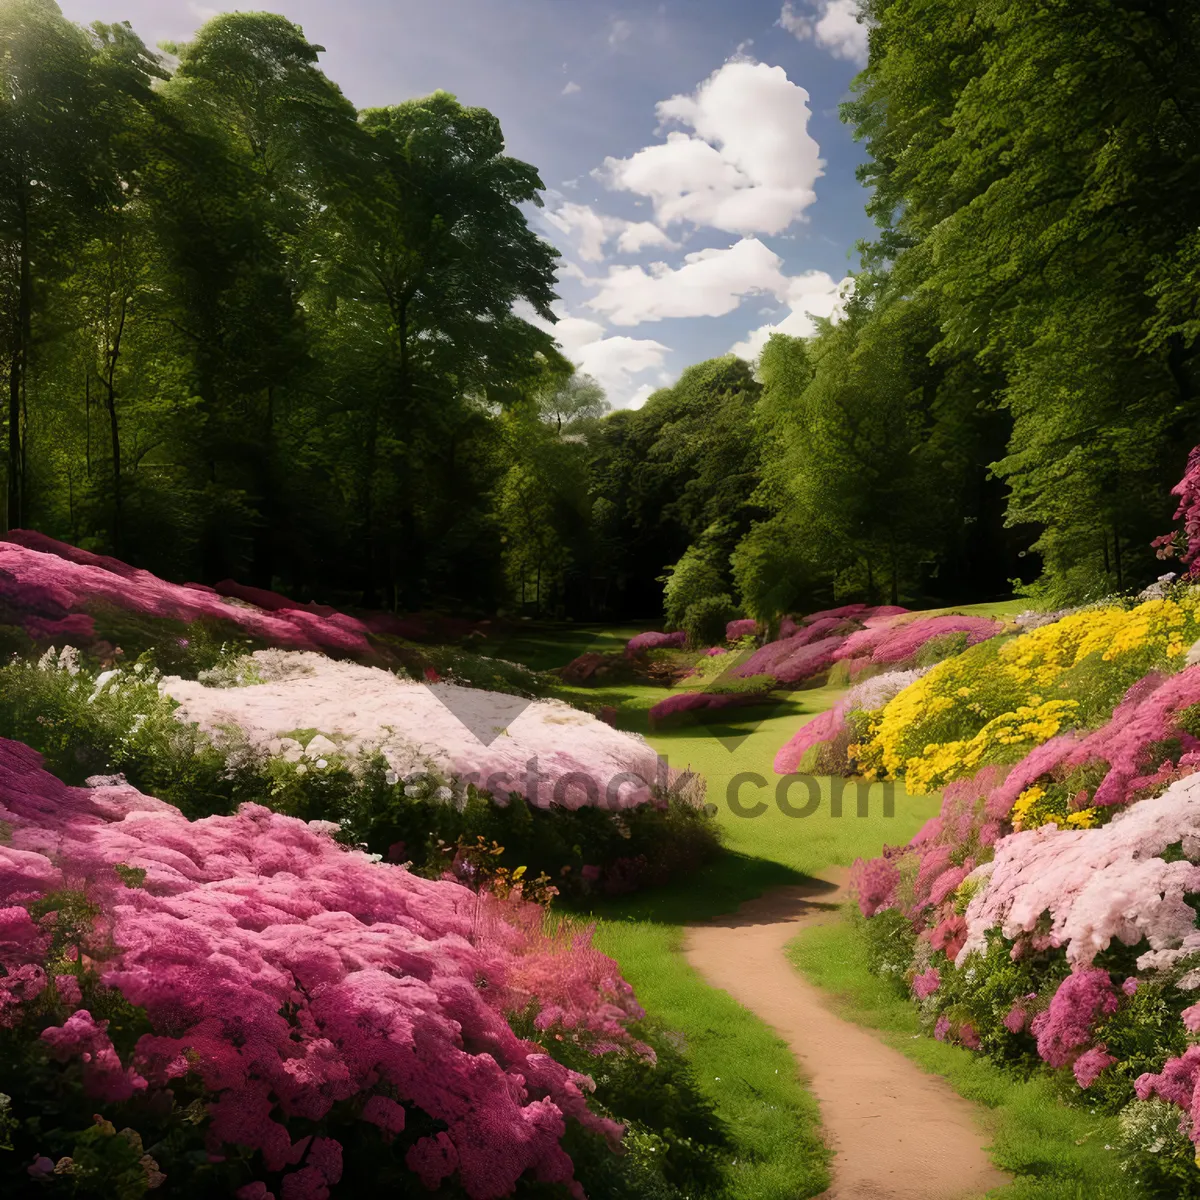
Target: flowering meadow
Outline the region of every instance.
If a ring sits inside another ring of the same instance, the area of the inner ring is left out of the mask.
[[[194,817],[233,813],[247,800],[299,817],[337,822],[341,840],[437,876],[481,836],[499,849],[499,866],[549,875],[562,893],[629,891],[698,865],[717,848],[698,779],[672,771],[638,735],[618,731],[582,709],[545,696],[549,679],[500,660],[401,642],[389,613],[350,617],[323,606],[295,606],[280,595],[224,584],[234,602],[200,587],[182,586],[34,534],[19,533],[0,543],[0,623],[21,634],[17,657],[0,669],[0,735],[19,739],[47,755],[51,766],[70,782],[116,771]]]
[[[1200,634],[1200,597],[1185,589],[1167,598],[1152,599],[1133,605],[1097,605],[1015,636],[991,639],[943,661],[918,682],[903,690],[865,722],[853,753],[858,769],[877,777],[903,777],[910,792],[934,791],[989,764],[1013,764],[1035,747],[1067,729],[1092,727],[1110,713],[1129,687],[1153,673],[1170,673],[1183,666],[1189,648]]]
[[[1156,1194],[1200,1197],[1200,1048],[1200,667],[1189,650],[1200,636],[1200,593],[1186,580],[1134,601],[1106,603],[1040,620],[1023,621],[925,670],[881,675],[846,693],[837,706],[800,729],[775,760],[779,773],[808,769],[902,779],[911,792],[942,790],[942,810],[908,844],[855,864],[853,882],[872,968],[913,998],[929,1034],[1015,1065],[1059,1072],[1065,1089],[1100,1110],[1120,1114],[1122,1166]]]

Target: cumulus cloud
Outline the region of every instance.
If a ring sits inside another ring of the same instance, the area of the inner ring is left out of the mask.
[[[743,239],[726,249],[706,249],[686,255],[682,266],[674,268],[663,262],[652,263],[648,269],[638,266],[613,266],[603,278],[587,281],[599,291],[586,302],[589,308],[606,316],[613,325],[628,326],[671,318],[718,317],[734,311],[747,295],[771,293],[782,303],[788,298],[789,281],[781,270],[782,260],[759,239]]]
[[[623,222],[624,227],[617,238],[618,249],[621,253],[634,254],[648,248],[678,249],[678,245],[661,229],[652,222],[643,221],[641,222]]]
[[[756,360],[772,334],[780,333],[795,337],[811,337],[816,331],[815,318],[840,319],[853,282],[849,277],[837,282],[825,272],[811,271],[788,280],[786,299],[790,312],[779,322],[765,324],[753,330],[741,341],[732,347],[731,352],[750,361]]]
[[[608,336],[604,323],[589,318],[567,315],[561,305],[556,305],[557,324],[551,325],[542,320],[527,303],[522,302],[513,307],[517,315],[551,332],[567,357],[581,372],[592,376],[604,387],[607,397],[615,408],[638,407],[653,390],[669,381],[669,376],[664,369],[665,358],[671,351],[669,347],[651,339],[639,339],[624,335]],[[645,381],[646,374],[653,374],[654,384]]]
[[[605,246],[615,238],[620,253],[636,253],[648,247],[679,248],[666,233],[651,222],[633,222],[599,213],[586,205],[569,202],[543,213],[544,222],[574,241],[580,258],[586,262],[601,262],[605,256]]]
[[[808,15],[798,12],[790,1],[784,4],[778,24],[802,40],[811,40],[835,57],[866,66],[868,59],[868,25],[859,20],[859,0],[810,0]]]
[[[740,59],[725,63],[691,95],[676,95],[657,104],[660,128],[673,124],[686,127],[668,132],[664,142],[642,149],[626,159],[609,157],[595,174],[609,186],[651,199],[660,226],[684,222],[740,234],[778,234],[799,218],[815,199],[814,184],[824,171],[818,145],[806,130],[810,113],[808,91],[791,82],[782,68]]]
[[[562,95],[567,96],[579,93],[582,89],[580,85],[573,81],[569,81],[562,90]]]

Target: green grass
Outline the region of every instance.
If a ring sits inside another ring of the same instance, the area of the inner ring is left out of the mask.
[[[868,971],[863,941],[856,933],[853,921],[843,916],[805,931],[787,950],[792,963],[814,984],[836,997],[841,1016],[872,1029],[927,1071],[944,1076],[960,1094],[985,1108],[985,1121],[993,1140],[989,1151],[996,1165],[1018,1177],[1012,1185],[991,1194],[1004,1200],[1129,1200],[1142,1194],[1134,1182],[1121,1175],[1107,1146],[1116,1142],[1116,1120],[1060,1101],[1056,1094],[1057,1081],[1044,1073],[1026,1079],[962,1048],[938,1042],[922,1033],[914,1005]]]
[[[985,617],[1011,617],[1038,607],[1034,601],[1028,598],[1017,598],[1006,600],[928,610],[922,610],[922,616],[933,616],[951,614],[961,614]]]

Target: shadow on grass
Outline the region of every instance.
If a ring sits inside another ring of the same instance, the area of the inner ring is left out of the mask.
[[[616,921],[636,921],[675,926],[683,926],[735,914],[741,905],[775,888],[798,887],[816,894],[832,886],[781,864],[726,850],[705,866],[661,887],[630,895],[563,906],[563,910],[577,916]]]

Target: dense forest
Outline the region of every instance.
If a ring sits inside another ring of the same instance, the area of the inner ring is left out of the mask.
[[[719,622],[740,611],[763,619],[832,600],[955,602],[993,598],[1020,582],[1051,600],[1079,600],[1143,585],[1162,571],[1150,543],[1171,523],[1171,489],[1200,435],[1200,72],[1200,12],[1181,3],[870,0],[870,58],[842,114],[868,152],[861,175],[877,225],[841,317],[807,340],[773,336],[756,365],[728,356],[694,366],[637,411],[611,412],[599,386],[576,373],[548,332],[516,314],[530,309],[551,324],[558,253],[525,220],[544,188],[535,168],[507,156],[498,120],[443,93],[359,113],[317,65],[321,49],[285,18],[244,12],[213,18],[190,43],[149,50],[127,24],[75,26],[48,0],[0,2],[0,354],[5,374],[4,521],[133,561],[175,580],[236,578],[306,598],[393,608],[601,617],[654,616],[663,606],[672,625]]]

